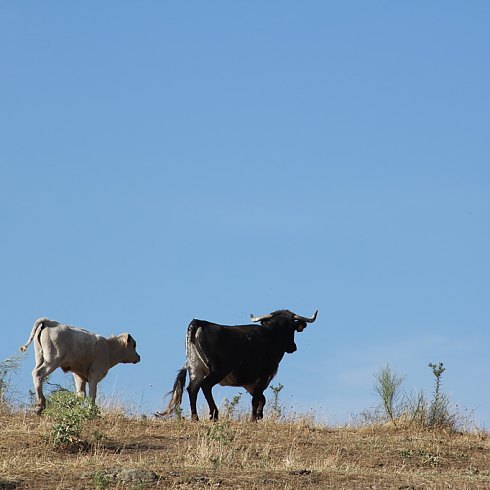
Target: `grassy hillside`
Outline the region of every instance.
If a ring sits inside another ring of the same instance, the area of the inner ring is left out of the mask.
[[[245,489],[348,488],[441,489],[490,488],[490,444],[487,433],[453,433],[394,428],[389,426],[373,426],[365,428],[330,428],[299,419],[290,422],[269,420],[253,423],[226,419],[216,423],[134,418],[112,411],[84,423],[80,439],[65,447],[56,449],[48,436],[52,433],[53,420],[46,416],[40,417],[20,412],[0,415],[0,489],[15,488],[39,489],[130,488],[222,488]]]

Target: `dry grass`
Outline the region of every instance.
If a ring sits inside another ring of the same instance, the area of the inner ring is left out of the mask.
[[[240,421],[199,422],[128,418],[114,411],[104,413],[100,419],[87,423],[83,437],[89,443],[72,452],[54,450],[45,439],[50,423],[47,418],[18,413],[0,415],[0,488],[53,489],[118,488],[222,488],[245,489],[348,488],[443,489],[490,488],[489,438],[486,433],[468,433],[460,434],[379,427],[333,429],[305,420],[282,422],[267,420],[256,423]],[[149,483],[112,476],[121,468],[152,471]]]

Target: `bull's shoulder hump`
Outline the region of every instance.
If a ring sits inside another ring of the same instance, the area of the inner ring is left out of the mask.
[[[236,325],[225,325],[207,321],[205,320],[194,319],[189,323],[189,328],[204,327],[215,327],[227,329],[253,329],[262,328],[262,326],[254,324]]]
[[[213,325],[217,325],[216,324],[205,320],[195,319],[194,319],[190,322],[189,327],[201,327]]]
[[[251,324],[247,324],[245,325],[239,325],[223,326],[224,329],[229,331],[232,332],[241,333],[239,332],[248,333],[263,330],[262,326],[258,325]]]

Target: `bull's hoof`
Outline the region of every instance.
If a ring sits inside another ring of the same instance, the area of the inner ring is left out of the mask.
[[[42,413],[44,409],[44,407],[42,406],[36,406],[34,410],[35,414],[38,416],[40,416]]]

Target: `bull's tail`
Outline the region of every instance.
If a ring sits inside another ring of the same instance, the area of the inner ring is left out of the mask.
[[[41,318],[37,320],[36,320],[33,326],[30,336],[28,340],[25,344],[20,347],[21,352],[25,352],[31,343],[35,336],[38,330],[42,328],[43,327],[43,323],[48,319],[46,318]]]
[[[181,369],[180,369],[177,375],[172,391],[171,390],[172,397],[166,409],[162,412],[158,412],[154,415],[161,416],[167,416],[171,414],[180,406],[181,402],[187,374],[187,364]]]

